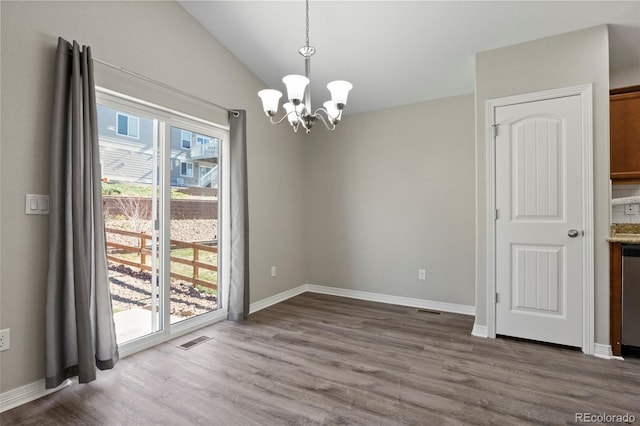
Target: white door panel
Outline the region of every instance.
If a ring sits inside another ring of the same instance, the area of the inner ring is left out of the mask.
[[[540,117],[523,120],[512,125],[513,147],[512,161],[514,185],[512,192],[512,220],[562,220],[565,212],[563,208],[563,193],[558,193],[558,189],[563,187],[562,182],[562,170],[563,156],[562,131],[564,123],[560,120]]]
[[[583,269],[582,242],[583,219],[582,210],[582,140],[581,103],[579,95],[499,107],[495,109],[495,119],[499,126],[496,142],[496,206],[500,214],[496,224],[496,288],[500,299],[496,306],[496,333],[506,335],[579,347],[582,345],[582,273]],[[567,236],[570,229],[578,230],[578,236],[574,238]]]
[[[563,271],[566,260],[566,252],[562,246],[536,246],[511,244],[512,250],[511,256],[513,264],[512,271],[512,284],[511,307],[513,311],[545,316],[564,316],[565,312],[564,307],[565,282],[559,272]]]

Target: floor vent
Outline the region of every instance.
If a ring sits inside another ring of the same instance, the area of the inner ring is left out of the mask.
[[[417,307],[416,312],[421,313],[425,313],[437,315],[441,315],[441,312],[427,309],[418,308]]]
[[[190,349],[210,339],[211,338],[206,336],[202,336],[185,343],[178,346],[180,348],[186,350]]]

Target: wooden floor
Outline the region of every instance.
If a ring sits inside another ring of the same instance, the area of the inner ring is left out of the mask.
[[[469,336],[474,318],[455,314],[435,314],[398,306],[306,293],[252,315],[243,323],[223,322],[121,360],[112,371],[100,372],[97,381],[85,386],[76,384],[54,394],[1,414],[0,424],[121,425],[192,424],[215,425],[384,425],[401,424],[424,425],[460,424],[575,424],[575,413],[610,414],[632,413],[640,425],[640,360],[610,361],[583,355],[580,351],[506,339],[486,339]],[[187,351],[176,346],[204,334],[211,339]]]

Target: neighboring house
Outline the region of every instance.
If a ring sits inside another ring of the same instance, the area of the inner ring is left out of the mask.
[[[171,127],[171,185],[184,186],[210,187],[217,188],[218,184],[218,168],[219,146],[220,142],[218,138],[203,135],[175,127]]]
[[[102,105],[97,105],[98,116],[102,178],[112,181],[130,182],[144,184],[152,184],[153,138],[153,119],[121,111]],[[172,126],[170,130],[171,186],[194,187],[207,187],[218,188],[218,175],[219,139]]]

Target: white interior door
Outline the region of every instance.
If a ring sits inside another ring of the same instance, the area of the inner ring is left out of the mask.
[[[496,139],[496,205],[497,209],[496,232],[496,334],[511,336],[578,347],[583,343],[583,224],[582,154],[583,138],[580,95],[496,107],[495,121],[498,125]]]

